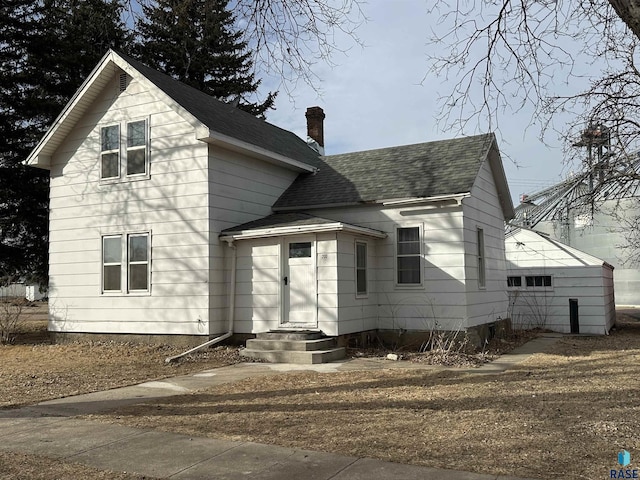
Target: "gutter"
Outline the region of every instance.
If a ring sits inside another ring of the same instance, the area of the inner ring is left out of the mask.
[[[236,265],[237,251],[236,247],[233,243],[233,239],[227,239],[228,244],[232,252],[232,262],[229,297],[228,324],[228,331],[224,334],[186,351],[175,356],[169,357],[165,359],[165,363],[171,363],[177,361],[185,356],[223,341],[229,338],[233,335],[234,318],[235,308],[236,276]]]

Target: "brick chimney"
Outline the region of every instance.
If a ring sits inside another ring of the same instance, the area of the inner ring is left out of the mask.
[[[324,148],[324,139],[323,122],[325,118],[325,115],[322,108],[317,106],[307,108],[305,116],[307,120],[307,135],[321,147]]]

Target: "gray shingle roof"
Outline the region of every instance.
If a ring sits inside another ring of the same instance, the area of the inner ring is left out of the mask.
[[[318,168],[322,163],[317,153],[295,134],[257,118],[252,115],[221,101],[155,70],[119,52],[118,54],[155,85],[213,131],[217,132]]]
[[[295,227],[319,227],[335,225],[337,229],[349,228],[362,229],[361,233],[368,234],[372,234],[379,237],[386,236],[385,232],[339,221],[316,216],[301,212],[289,212],[285,213],[277,213],[249,222],[223,230],[220,235],[221,237],[244,234],[251,231],[267,229],[272,230],[280,228]]]
[[[468,137],[322,157],[325,163],[316,174],[301,174],[273,206],[274,210],[292,208],[306,208],[322,205],[354,204],[402,198],[417,198],[470,192],[481,165],[495,139],[493,133]]]
[[[313,216],[305,213],[290,212],[288,213],[280,213],[274,214],[249,222],[226,229],[221,232],[222,235],[236,232],[267,228],[276,228],[294,226],[317,225],[336,223],[336,221],[320,217]]]

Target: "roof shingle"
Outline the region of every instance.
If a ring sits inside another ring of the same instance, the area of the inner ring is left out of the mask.
[[[493,133],[467,137],[323,157],[324,163],[317,173],[300,175],[274,205],[274,211],[292,208],[307,208],[323,205],[345,205],[404,198],[422,198],[470,192],[481,165],[495,139]]]
[[[310,148],[305,141],[293,133],[271,124],[237,108],[178,81],[169,76],[159,72],[128,56],[117,53],[125,60],[155,85],[209,128],[214,131],[315,167],[319,167],[322,163],[317,152]]]

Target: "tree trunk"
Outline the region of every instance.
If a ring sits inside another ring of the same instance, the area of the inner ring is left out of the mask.
[[[617,15],[621,18],[636,37],[640,39],[640,0],[608,0],[610,4],[614,9]]]

